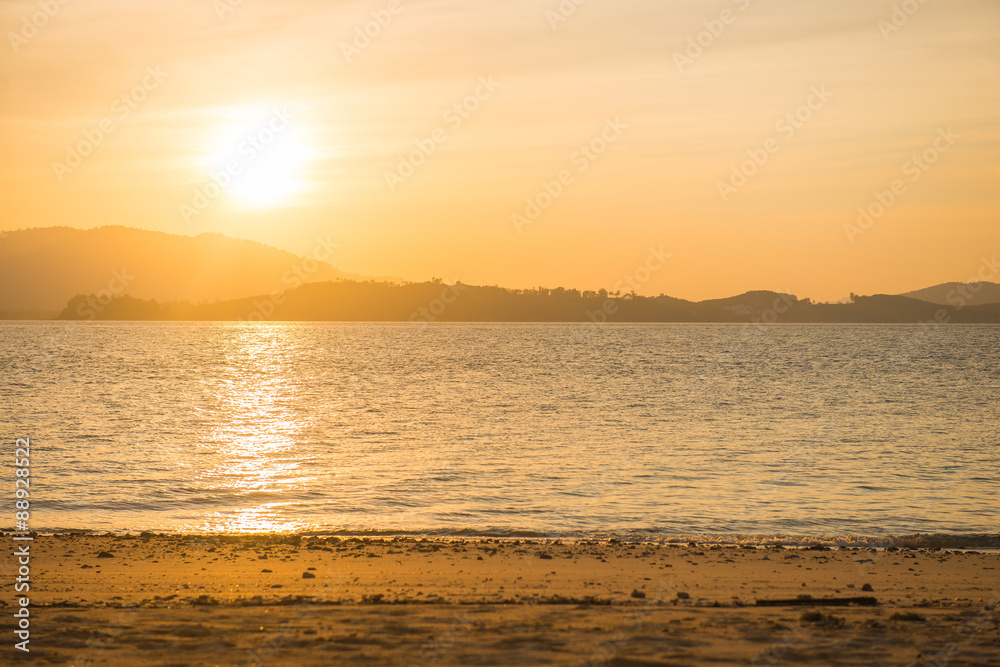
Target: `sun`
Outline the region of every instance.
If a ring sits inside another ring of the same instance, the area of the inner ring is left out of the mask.
[[[313,158],[313,151],[305,138],[303,128],[287,110],[279,108],[267,110],[240,110],[237,118],[226,123],[214,133],[216,145],[212,151],[210,160],[213,178],[233,204],[247,208],[266,208],[291,204],[308,189],[304,171]]]
[[[289,136],[274,140],[276,145],[265,147],[254,161],[248,163],[243,173],[237,174],[228,190],[228,194],[238,203],[255,208],[277,206],[289,201],[304,191],[303,169],[308,158],[308,150],[296,136]]]

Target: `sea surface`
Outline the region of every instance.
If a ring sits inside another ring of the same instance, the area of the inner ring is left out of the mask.
[[[279,532],[517,536],[686,540],[881,543],[977,547],[1000,546],[1000,326],[589,324],[122,323],[0,322],[0,422],[8,453],[0,470],[13,494],[15,438],[30,437],[31,528],[38,531]],[[12,504],[2,527],[14,527]]]

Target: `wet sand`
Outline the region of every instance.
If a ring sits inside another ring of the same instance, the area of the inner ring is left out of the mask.
[[[141,537],[71,535],[38,536],[31,544],[31,654],[19,656],[10,639],[0,655],[47,664],[100,665],[674,665],[1000,665],[1000,554],[945,551],[826,550],[525,541],[199,536],[145,535]],[[7,555],[2,565],[9,593],[0,603],[8,619],[14,610],[15,560]],[[820,604],[831,598],[874,598],[874,606]],[[757,606],[768,600],[789,601],[773,606]]]

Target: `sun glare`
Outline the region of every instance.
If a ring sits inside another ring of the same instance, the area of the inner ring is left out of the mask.
[[[213,178],[235,205],[250,208],[261,208],[287,205],[306,190],[304,171],[311,158],[311,151],[303,136],[303,132],[290,113],[282,109],[259,111],[242,109],[236,114],[240,120],[228,123],[213,134],[216,145],[209,155]]]

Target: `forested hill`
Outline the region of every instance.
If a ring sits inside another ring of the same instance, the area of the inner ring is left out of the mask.
[[[898,295],[853,296],[852,303],[823,304],[777,292],[755,291],[726,299],[692,302],[663,295],[646,297],[632,294],[585,292],[564,288],[516,290],[492,286],[450,285],[439,282],[411,283],[340,281],[307,284],[288,291],[278,290],[254,297],[198,304],[183,301],[159,302],[126,296],[76,295],[58,317],[64,320],[327,321],[494,322],[857,322],[911,323],[936,321],[943,323],[1000,323],[1000,304],[969,306],[944,306]]]

